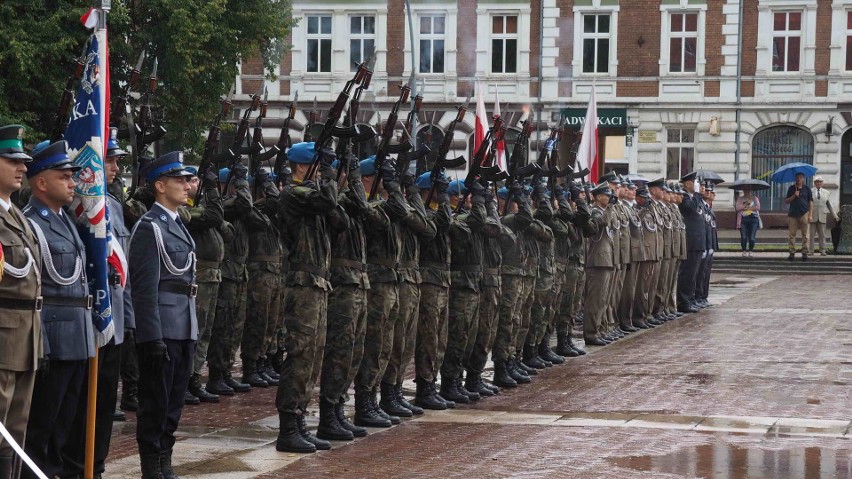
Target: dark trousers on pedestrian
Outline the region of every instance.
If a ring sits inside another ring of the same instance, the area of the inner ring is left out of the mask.
[[[155,454],[173,449],[175,441],[174,433],[178,426],[184,404],[184,399],[192,369],[195,350],[195,340],[179,340],[163,339],[170,359],[159,364],[140,363],[139,396],[139,408],[137,414],[137,429],[136,436],[140,455]]]
[[[85,383],[87,360],[66,361],[55,360],[50,362],[48,374],[39,374],[36,379],[28,424],[25,451],[40,469],[50,478],[60,474],[63,469],[61,453],[68,440],[76,440],[76,435],[72,428],[75,414]],[[36,477],[28,467],[24,466],[21,477],[27,479]]]
[[[98,350],[98,376],[95,423],[94,474],[103,474],[105,470],[105,461],[109,452],[112,433],[113,414],[115,410],[122,345],[116,346],[113,341]],[[80,400],[77,409],[72,426],[72,434],[62,451],[63,463],[63,477],[82,477],[84,472],[86,427],[87,422],[88,378],[88,368],[86,368],[86,374]]]
[[[703,251],[688,251],[687,255],[687,259],[682,262],[679,269],[678,284],[677,288],[678,292],[678,308],[685,307],[693,300],[695,291],[697,275]]]

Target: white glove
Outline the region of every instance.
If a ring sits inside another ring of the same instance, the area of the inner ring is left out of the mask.
[[[700,258],[705,259],[707,256],[707,251],[703,251],[705,252],[702,252],[702,257]]]
[[[713,248],[712,250],[711,248],[708,252],[709,257],[710,256],[713,256],[714,252]]]

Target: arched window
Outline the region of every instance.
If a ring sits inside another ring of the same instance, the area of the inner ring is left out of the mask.
[[[777,168],[792,162],[813,163],[814,139],[810,132],[798,127],[784,125],[767,128],[755,134],[752,143],[752,178],[768,181],[772,185],[771,189],[755,193],[761,199],[761,209],[765,211],[783,211],[788,208],[783,199],[789,184],[772,182],[771,177]]]

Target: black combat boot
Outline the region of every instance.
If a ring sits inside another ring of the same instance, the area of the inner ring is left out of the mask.
[[[243,358],[242,368],[243,372],[242,382],[251,386],[252,387],[265,388],[269,387],[270,384],[261,377],[257,369],[256,360],[254,359]]]
[[[201,401],[200,400],[199,398],[193,395],[188,391],[185,391],[184,404],[187,405],[199,405]]]
[[[456,403],[454,401],[447,399],[440,395],[437,383],[437,379],[431,383],[430,388],[433,394],[437,399],[445,404],[448,409],[453,409],[456,407]]]
[[[230,374],[224,377],[224,383],[236,392],[244,393],[245,392],[250,392],[253,387],[249,384],[243,383],[236,380],[232,378]]]
[[[514,360],[514,367],[518,370],[523,374],[525,374],[529,376],[533,376],[538,374],[538,370],[536,368],[526,365],[521,359],[522,355],[519,351]]]
[[[345,412],[345,404],[342,398],[335,404],[335,414],[341,427],[351,432],[354,437],[366,437],[368,433],[367,429],[353,424],[347,419]]]
[[[129,381],[127,382],[122,382],[122,396],[120,402],[119,408],[124,411],[129,411],[134,412],[138,410],[138,382]]]
[[[493,397],[495,394],[490,388],[486,387],[479,373],[468,371],[465,379],[464,388],[470,392],[475,392],[481,397]]]
[[[544,369],[547,367],[545,363],[538,356],[535,352],[534,346],[530,345],[524,345],[523,352],[523,359],[522,363],[527,366],[532,368],[539,369]]]
[[[209,379],[205,387],[206,391],[214,394],[218,396],[235,396],[235,391],[231,387],[226,384],[224,378],[219,377],[216,379]]]
[[[391,421],[380,416],[374,411],[367,392],[361,393],[356,392],[355,399],[355,411],[354,422],[355,426],[388,428],[392,425]]]
[[[263,358],[261,358],[262,366],[259,366],[259,371],[266,377],[271,378],[276,381],[276,386],[279,379],[280,381],[280,373],[276,372],[272,365],[272,361],[273,355],[268,354]]]
[[[447,400],[457,403],[467,404],[471,402],[470,397],[458,390],[458,385],[455,379],[444,378],[442,377],[440,392],[440,396]]]
[[[355,438],[352,432],[342,427],[335,413],[335,405],[321,398],[320,403],[320,410],[319,425],[317,430],[316,437],[320,439],[346,441],[350,441]]]
[[[303,438],[300,433],[299,426],[296,414],[292,413],[279,413],[280,426],[279,433],[276,443],[276,450],[282,452],[307,453],[313,453],[317,450],[315,445]]]
[[[578,348],[573,342],[572,336],[569,332],[567,335],[567,344],[568,346],[579,354],[579,356],[582,356],[587,354],[585,350]]]
[[[518,386],[518,382],[511,376],[507,368],[507,365],[505,361],[494,362],[494,382],[497,386],[505,388],[515,388]]]
[[[198,398],[201,402],[214,403],[219,403],[219,396],[206,391],[200,381],[200,378],[198,374],[192,374],[189,381],[188,390],[192,395]]]
[[[401,423],[401,417],[389,414],[380,407],[377,400],[377,389],[373,388],[370,395],[370,403],[377,415],[385,419],[390,420],[393,425],[397,425]]]
[[[577,357],[581,354],[572,346],[571,342],[570,333],[557,333],[557,346],[554,352],[559,355],[565,357]]]
[[[307,427],[304,413],[298,415],[296,418],[299,433],[304,440],[314,445],[317,450],[331,450],[331,444],[327,441],[318,438],[313,434],[309,432]]]
[[[398,403],[403,407],[411,411],[412,415],[420,415],[424,414],[423,409],[409,402],[405,397],[402,392],[402,384],[396,384],[394,387],[394,392]]]
[[[460,377],[456,379],[456,387],[459,392],[464,395],[468,396],[471,402],[479,401],[480,395],[476,392],[468,390],[463,384],[462,378]]]
[[[172,449],[161,452],[159,456],[160,470],[162,475],[164,479],[180,479],[174,472],[172,468]]]
[[[142,475],[142,479],[164,479],[161,469],[160,457],[160,453],[150,453],[148,454],[140,454],[140,463]]]
[[[395,385],[382,382],[380,384],[380,391],[381,397],[379,405],[381,409],[387,413],[388,415],[402,417],[412,417],[413,415],[411,411],[400,404],[396,395],[395,389]]]
[[[418,379],[416,383],[416,394],[414,399],[414,403],[424,409],[433,410],[446,410],[448,405],[435,393],[432,387],[432,384],[421,381]]]
[[[562,364],[566,361],[563,357],[555,353],[549,346],[549,339],[550,335],[546,335],[545,337],[539,345],[538,350],[538,354],[542,359],[551,363],[555,365],[558,364]]]

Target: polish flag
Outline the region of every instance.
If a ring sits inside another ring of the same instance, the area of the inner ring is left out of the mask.
[[[474,152],[476,152],[481,144],[484,140],[489,127],[481,84],[477,83],[477,99],[475,127],[474,142]]]
[[[504,156],[505,158],[505,142],[502,138],[501,140],[497,142],[496,149],[496,163],[500,168],[502,170],[506,171]],[[501,116],[500,102],[499,97],[499,89],[495,87],[495,96],[496,96],[494,112],[494,116]]]
[[[590,181],[597,182],[599,177],[598,145],[599,130],[598,129],[598,119],[596,103],[596,95],[594,86],[593,86],[587,110],[586,118],[583,127],[581,142],[578,148],[576,159],[579,163],[580,168],[588,168],[590,172]]]
[[[81,16],[81,21],[85,27],[89,29],[93,29],[97,26],[98,22],[98,17],[99,11],[95,8],[90,8],[85,14]]]

